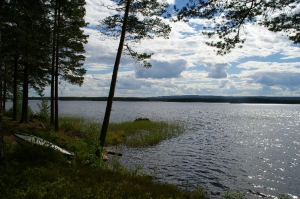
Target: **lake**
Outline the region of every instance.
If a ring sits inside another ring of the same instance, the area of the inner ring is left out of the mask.
[[[203,186],[211,198],[217,198],[229,188],[248,191],[247,198],[274,197],[281,193],[297,199],[300,194],[300,168],[299,164],[300,154],[300,105],[258,104],[196,103],[146,102],[114,102],[111,115],[111,122],[132,121],[139,117],[145,117],[155,121],[177,122],[185,127],[185,133],[180,136],[162,142],[155,146],[144,148],[122,148],[123,156],[119,159],[123,164],[132,169],[137,165],[142,165],[145,172],[150,174],[155,173],[157,180],[174,184],[180,187],[192,189],[197,184]],[[107,102],[83,101],[59,101],[60,115],[74,115],[92,118],[102,123]],[[39,108],[35,105],[38,101],[30,101],[30,105],[35,111]]]

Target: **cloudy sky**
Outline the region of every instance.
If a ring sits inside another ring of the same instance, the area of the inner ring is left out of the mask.
[[[174,23],[166,21],[173,28],[168,40],[157,38],[153,40],[145,40],[135,45],[139,52],[154,52],[151,60],[152,68],[148,69],[143,68],[129,57],[123,56],[121,61],[115,95],[125,97],[132,96],[141,97],[175,95],[206,95],[229,96],[300,96],[300,49],[280,33],[274,33],[261,26],[253,25],[246,25],[243,29],[243,34],[246,39],[242,49],[235,49],[229,54],[225,56],[216,55],[216,49],[205,44],[210,39],[201,33],[200,27],[208,21],[195,19],[187,23],[182,22]],[[86,0],[86,20],[90,25],[83,29],[89,37],[85,55],[86,59],[84,66],[87,72],[84,83],[81,87],[62,83],[60,87],[60,96],[108,96],[113,67],[118,46],[118,40],[106,40],[97,30],[98,21],[113,13],[102,6],[100,0]],[[182,3],[184,0],[168,0],[169,4]],[[110,0],[101,0],[105,4],[110,4]]]

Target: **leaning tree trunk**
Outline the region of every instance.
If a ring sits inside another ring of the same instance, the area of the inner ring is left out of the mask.
[[[113,102],[115,89],[117,80],[117,76],[120,62],[123,48],[124,43],[125,39],[127,23],[129,12],[129,11],[131,0],[127,0],[127,3],[124,17],[124,21],[123,23],[121,36],[120,40],[117,54],[114,67],[113,72],[110,89],[108,98],[107,103],[104,119],[102,126],[100,137],[100,146],[103,148],[105,141],[108,127],[112,105]]]

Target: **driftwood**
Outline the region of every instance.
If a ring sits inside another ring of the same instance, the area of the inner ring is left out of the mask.
[[[102,157],[103,161],[107,161],[108,159],[108,154],[113,155],[122,156],[122,153],[114,152],[115,151],[110,151],[107,149],[105,149],[102,154]]]
[[[107,154],[113,155],[122,156],[122,153],[120,153],[112,151],[107,151]]]
[[[253,191],[249,189],[248,188],[248,192],[254,195],[256,195],[260,197],[265,198],[269,197],[269,196],[262,193],[256,192],[257,191]]]

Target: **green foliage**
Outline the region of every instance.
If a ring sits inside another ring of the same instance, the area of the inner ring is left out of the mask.
[[[12,118],[13,112],[13,108],[12,107],[6,110],[4,115],[7,117]],[[18,111],[19,114],[21,112]],[[17,115],[19,116],[20,114]]]
[[[120,163],[117,156],[114,156],[113,159],[111,167],[112,170],[115,171],[119,173],[125,174],[129,174],[129,170],[124,166]]]
[[[149,178],[131,174],[125,171],[126,167],[122,172],[121,164],[117,169],[111,170],[87,165],[77,161],[77,156],[73,159],[69,160],[58,152],[41,147],[33,146],[25,147],[16,145],[14,152],[10,151],[8,155],[9,159],[5,163],[0,165],[1,172],[0,177],[0,198],[65,198],[121,198],[164,198],[168,199],[173,198],[188,198],[190,194],[179,189],[172,185],[156,183]]]
[[[176,124],[163,122],[142,121],[133,122],[113,123],[109,124],[109,128],[106,141],[106,146],[123,144],[125,145],[135,147],[142,147],[154,145],[158,143],[163,140],[171,138],[179,135],[183,133],[184,131],[183,127]],[[75,135],[77,138],[83,138],[90,149],[89,153],[93,159],[97,158],[93,156],[94,152],[98,149],[99,145],[98,137],[100,133],[100,124],[94,122],[88,119],[84,119],[79,117],[61,117],[60,120],[60,124],[59,128],[67,135],[74,137]],[[74,150],[82,151],[81,147],[86,148],[83,143],[79,149],[75,149],[74,146],[66,146]],[[58,141],[62,144],[67,142],[65,141]],[[75,142],[73,139],[71,143]],[[62,139],[62,136],[59,137]]]
[[[241,191],[238,190],[234,191],[233,191],[229,189],[227,189],[227,191],[222,195],[222,199],[244,199],[245,195],[245,193]]]
[[[54,45],[59,45],[60,50],[59,57],[59,75],[66,81],[72,84],[76,84],[80,86],[83,84],[84,78],[86,71],[83,67],[85,58],[84,54],[85,52],[84,46],[87,42],[88,35],[85,35],[81,29],[87,25],[84,18],[86,12],[85,8],[86,0],[69,0],[67,1],[52,1],[52,8],[54,12],[59,6],[60,10],[59,15],[60,20],[57,24],[56,33],[59,37],[58,43]]]
[[[88,35],[81,29],[87,25],[84,18],[86,12],[85,7],[85,0],[43,0],[39,1],[33,0],[20,1],[16,0],[5,0],[1,2],[0,10],[1,16],[0,26],[1,38],[1,68],[5,69],[5,74],[1,76],[6,84],[8,92],[12,92],[12,89],[15,79],[18,85],[23,85],[23,90],[27,93],[28,87],[35,90],[38,94],[42,94],[45,87],[49,85],[51,72],[51,57],[53,44],[58,32],[60,33],[59,42],[60,52],[58,53],[59,57],[59,73],[62,79],[72,84],[82,85],[86,71],[83,67],[85,56],[83,55],[85,52],[84,46],[87,42]],[[59,25],[55,24],[57,17],[53,15],[58,8],[57,4],[59,1],[60,21]]]
[[[279,194],[278,198],[281,199],[289,199],[288,195],[283,194]]]
[[[120,163],[119,159],[116,155],[115,157],[114,155],[111,167],[112,170],[116,172],[128,175],[135,177],[141,177],[141,176],[154,179],[155,176],[150,176],[143,172],[143,165],[139,163],[135,165],[134,169],[130,170],[126,167]]]
[[[22,101],[19,100],[18,103],[17,115],[17,119],[20,119],[21,117],[22,105]],[[33,111],[29,105],[28,108],[28,119],[31,120],[35,117],[35,115]],[[7,111],[6,109],[5,116],[6,116],[11,118],[13,114],[13,107],[10,107]]]
[[[43,122],[48,122],[50,118],[50,106],[48,104],[48,100],[44,99],[43,98],[40,105],[38,102],[39,112],[36,113],[36,114],[38,118],[38,120],[42,121]]]
[[[22,94],[20,90],[17,93],[17,100],[18,98],[17,103],[17,119],[20,119],[22,108]],[[12,105],[9,109],[5,110],[5,116],[10,117],[12,118],[13,116],[13,107]]]
[[[15,148],[13,152],[14,156],[13,157],[15,161],[19,161],[26,165],[30,166],[31,165],[44,165],[55,162],[56,163],[62,163],[66,160],[65,159],[61,153],[48,147],[39,146],[39,145],[28,144],[28,145],[21,146],[19,145],[15,146]]]
[[[100,128],[98,124],[89,120],[78,117],[61,117],[60,120],[60,125],[59,129],[64,132],[64,136],[58,134],[57,141],[60,145],[68,148],[77,154],[78,158],[78,161],[85,165],[88,165],[95,168],[105,168],[106,166],[103,161],[101,157],[95,154],[96,150],[102,153],[102,149],[100,148],[99,143],[98,136],[100,132]],[[69,144],[63,144],[67,142]]]
[[[282,32],[283,34],[288,36],[290,40],[294,42],[295,44],[299,44],[300,42],[300,25],[299,21],[300,13],[298,12],[297,14],[297,12],[290,15],[290,14],[283,13],[278,16],[277,16],[271,20],[266,20],[261,23],[263,25],[266,27],[268,27],[269,30],[275,32]]]
[[[115,10],[121,14],[117,14],[107,17],[99,22],[99,27],[102,34],[108,38],[112,38],[114,39],[120,37],[122,32],[122,27],[124,23],[124,16],[122,12],[125,12],[126,3],[130,3],[130,7],[129,14],[127,21],[126,33],[124,46],[126,47],[123,53],[130,56],[144,67],[149,68],[151,67],[151,63],[145,60],[149,60],[154,53],[138,53],[133,49],[134,45],[144,39],[154,39],[154,37],[163,37],[167,39],[171,31],[171,27],[163,22],[162,16],[167,15],[167,10],[166,10],[169,5],[166,3],[159,2],[155,0],[137,0],[131,1],[115,0]]]
[[[194,0],[190,0],[183,8],[179,9],[175,8],[177,12],[177,20],[174,21],[182,20],[187,21],[195,17],[200,18],[209,19],[213,22],[208,27],[204,27],[204,34],[210,37],[214,36],[219,39],[215,42],[207,42],[208,45],[218,48],[217,54],[223,55],[229,52],[234,48],[237,47],[241,48],[245,40],[247,34],[244,34],[243,27],[246,24],[259,24],[265,26],[271,31],[276,32],[280,32],[286,36],[297,45],[300,41],[299,11],[297,9],[297,5],[299,5],[299,1],[295,0],[279,1],[254,1],[250,0],[240,1],[214,1]]]
[[[13,153],[16,148],[12,140],[6,140],[5,143],[5,147],[6,153]]]
[[[205,198],[206,196],[206,192],[203,187],[198,184],[196,184],[194,191],[192,193],[193,198]]]

